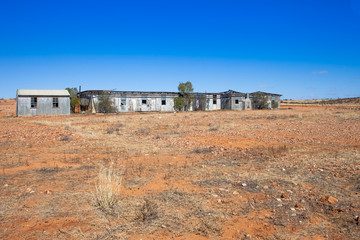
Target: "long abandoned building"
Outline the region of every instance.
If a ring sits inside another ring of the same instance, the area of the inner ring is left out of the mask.
[[[140,112],[151,111],[170,112],[174,111],[174,99],[181,97],[178,92],[151,92],[129,91],[117,91],[95,90],[89,90],[78,93],[80,100],[81,111],[90,111],[94,113],[101,112],[99,108],[99,99],[103,96],[108,96],[116,110],[116,112]],[[269,108],[280,108],[280,94],[268,93],[263,92],[243,93],[231,90],[218,93],[193,93],[193,100],[188,111],[205,110],[205,111],[226,109],[231,110],[245,110],[254,109],[254,96],[258,93],[262,93],[267,99]]]

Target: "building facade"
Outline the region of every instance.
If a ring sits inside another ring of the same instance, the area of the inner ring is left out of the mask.
[[[101,108],[99,106],[100,99],[104,96],[109,98],[116,110],[116,112],[138,112],[151,111],[170,112],[174,111],[174,99],[181,97],[178,92],[150,92],[128,91],[115,91],[93,90],[79,92],[80,105],[82,111],[90,111],[94,113],[101,112]],[[218,93],[193,93],[192,105],[186,110],[191,111],[203,110],[207,111],[227,109],[230,110],[247,110],[254,109],[253,99],[256,92],[248,94],[230,90]],[[276,106],[276,108],[280,108],[280,99],[281,95],[270,93],[260,92],[267,98],[269,107]],[[277,102],[275,106],[272,101]]]
[[[16,112],[17,116],[23,116],[46,115],[70,115],[70,93],[66,90],[45,90],[23,89],[18,89],[17,91]]]

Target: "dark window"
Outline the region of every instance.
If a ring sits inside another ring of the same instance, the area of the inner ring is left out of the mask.
[[[213,95],[213,104],[217,104],[217,95]]]
[[[37,97],[31,97],[31,108],[37,108]]]
[[[235,104],[239,104],[239,99],[235,99]]]
[[[275,101],[275,96],[274,97],[273,95],[272,100]]]
[[[53,108],[58,108],[59,107],[58,98],[59,97],[53,97]]]
[[[121,106],[125,106],[126,104],[126,98],[121,98]]]
[[[162,105],[166,105],[166,95],[162,95],[161,98],[161,103]]]
[[[147,104],[147,97],[148,96],[144,95],[142,97],[142,104]]]

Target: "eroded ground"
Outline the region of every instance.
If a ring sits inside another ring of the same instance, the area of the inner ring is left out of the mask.
[[[230,111],[208,112],[126,114],[110,115],[92,115],[78,114],[69,116],[15,117],[15,100],[0,100],[0,239],[360,239],[359,217],[360,211],[360,108],[348,107],[305,107],[297,106],[290,109],[257,111]],[[110,209],[104,210],[94,206],[95,185],[100,169],[111,169],[119,177],[113,188],[119,196],[117,203]]]

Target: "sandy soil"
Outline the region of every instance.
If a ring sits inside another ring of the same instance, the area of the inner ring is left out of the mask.
[[[101,114],[90,115],[15,117],[15,100],[0,100],[0,239],[360,239],[359,221],[360,211],[360,112],[358,107],[334,106],[308,106],[288,105],[279,110],[166,113]],[[96,200],[96,185],[100,186],[101,172],[111,169],[111,190],[117,200],[110,208],[98,207]]]

